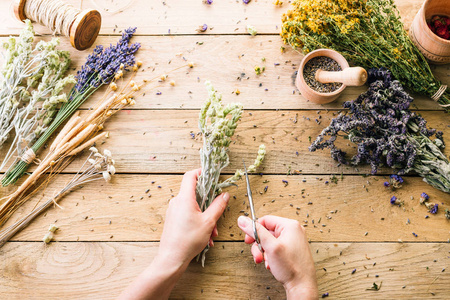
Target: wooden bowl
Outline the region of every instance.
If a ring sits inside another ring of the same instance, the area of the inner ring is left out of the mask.
[[[339,97],[346,87],[344,84],[338,89],[336,91],[328,93],[321,93],[314,90],[308,86],[304,79],[303,74],[303,70],[307,62],[313,58],[323,56],[328,57],[334,60],[338,63],[342,70],[349,67],[348,63],[344,57],[336,51],[328,49],[318,49],[311,52],[305,56],[300,64],[296,79],[295,84],[298,89],[303,97],[312,102],[320,104],[324,104],[329,103],[333,101]]]
[[[431,31],[427,24],[427,20],[431,19],[432,16],[437,15],[441,15],[450,16],[450,4],[449,0],[426,0],[413,20],[409,33],[411,39],[422,53],[431,63],[438,64],[443,64],[450,63],[450,41],[441,38]]]

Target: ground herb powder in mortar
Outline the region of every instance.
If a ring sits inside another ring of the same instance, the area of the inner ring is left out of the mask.
[[[318,92],[323,93],[330,93],[335,91],[339,89],[342,85],[342,83],[324,83],[326,84],[321,83],[315,79],[315,75],[317,70],[321,69],[325,71],[340,71],[342,70],[338,63],[334,60],[328,57],[323,56],[319,56],[311,59],[305,65],[303,72],[303,76],[306,83],[309,87]]]

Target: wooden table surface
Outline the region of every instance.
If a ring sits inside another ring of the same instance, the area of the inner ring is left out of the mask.
[[[263,166],[264,176],[251,176],[257,215],[272,214],[296,219],[305,224],[316,265],[320,294],[329,293],[329,299],[372,298],[384,299],[401,298],[450,298],[450,225],[444,216],[444,209],[450,206],[449,195],[433,189],[416,176],[406,176],[404,186],[395,193],[406,204],[401,208],[389,204],[392,192],[382,186],[391,171],[382,168],[377,176],[366,176],[368,168],[338,167],[327,151],[308,152],[309,137],[314,139],[341,107],[344,101],[354,99],[364,88],[350,88],[334,103],[322,106],[307,102],[295,90],[292,79],[302,56],[288,47],[284,54],[280,50],[283,44],[279,35],[281,14],[289,8],[289,3],[277,8],[270,0],[251,1],[248,5],[236,0],[216,0],[210,6],[200,0],[166,1],[70,0],[76,6],[95,7],[102,13],[103,25],[97,44],[116,43],[120,30],[130,26],[138,26],[137,35],[132,40],[143,44],[137,55],[144,63],[145,71],[138,74],[139,80],[158,75],[184,63],[182,56],[197,65],[187,73],[183,70],[173,74],[177,86],[160,88],[161,96],[151,92],[139,97],[136,106],[118,114],[105,125],[112,135],[104,146],[111,150],[117,162],[118,174],[111,183],[92,183],[66,196],[60,203],[65,209],[51,208],[0,250],[0,299],[113,299],[149,264],[156,253],[169,199],[177,193],[183,172],[200,166],[198,151],[202,141],[191,139],[190,132],[196,133],[199,108],[208,96],[203,82],[208,79],[223,94],[225,103],[241,102],[245,109],[231,148],[231,163],[225,172],[230,174],[245,160],[252,161],[261,142],[267,146],[267,156]],[[208,252],[205,268],[193,262],[172,293],[173,299],[284,299],[283,288],[262,265],[254,265],[250,252],[236,223],[237,217],[248,211],[243,182],[228,190],[234,197],[218,225],[219,233],[213,249]],[[449,117],[431,99],[416,97],[415,106],[431,126],[444,131],[446,143],[450,143]],[[12,19],[9,9],[10,1],[0,1],[0,39],[20,33],[22,25]],[[396,0],[407,28],[420,7],[422,0]],[[64,184],[80,166],[85,157],[74,161],[45,192],[50,195]],[[426,219],[427,210],[417,202],[422,191],[428,193],[433,201],[440,204],[439,213]],[[70,46],[67,38],[61,37],[61,47],[71,51],[74,68],[80,68],[90,51],[78,52]],[[53,243],[46,245],[41,242],[49,225],[55,222],[60,227]],[[450,85],[450,66],[432,67],[438,79]],[[19,210],[10,223],[29,211],[42,196],[41,194]],[[254,38],[246,33],[246,24],[255,26],[259,33]],[[256,65],[267,67],[264,75],[257,76],[253,70]],[[35,30],[48,40],[50,32],[37,25]],[[204,23],[210,27],[205,33],[197,33],[196,29]],[[98,98],[98,93],[82,107],[87,110]],[[369,290],[374,283],[381,284],[380,291]],[[325,184],[335,174],[339,182]],[[240,89],[240,96],[232,93]],[[12,189],[3,189],[3,195]],[[448,146],[444,154],[450,155]]]

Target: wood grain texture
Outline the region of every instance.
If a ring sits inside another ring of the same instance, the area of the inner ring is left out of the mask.
[[[381,176],[364,177],[358,176],[345,176],[341,180],[339,175],[337,184],[330,182],[330,176],[266,176],[251,175],[256,214],[260,217],[269,214],[295,219],[305,226],[309,238],[313,241],[336,241],[340,242],[355,241],[363,242],[374,241],[386,242],[411,241],[448,241],[450,226],[444,215],[445,208],[450,208],[450,199],[447,194],[437,191],[416,177],[406,177],[404,187],[394,192],[382,186],[386,178]],[[117,175],[112,183],[99,182],[87,184],[82,188],[67,195],[59,204],[65,209],[52,208],[38,218],[27,228],[12,239],[16,241],[41,241],[49,225],[55,222],[61,228],[55,237],[56,241],[159,241],[163,229],[166,209],[171,198],[177,195],[182,175]],[[228,188],[231,198],[228,208],[218,224],[219,235],[215,240],[222,241],[243,241],[243,236],[236,223],[239,216],[249,213],[245,182],[241,181],[238,188]],[[72,175],[63,175],[45,191],[45,195],[39,194],[22,207],[4,228],[31,210],[39,200],[44,201],[50,195],[57,192]],[[439,204],[439,212],[435,215],[429,214],[427,209],[419,204],[419,198],[422,191],[430,195],[430,200]],[[401,207],[391,205],[389,201],[394,194],[406,203]],[[288,180],[287,187],[281,180]],[[419,237],[412,236],[414,231]]]
[[[33,298],[37,295],[46,299],[113,299],[150,263],[157,251],[158,243],[92,242],[69,243],[65,242],[52,243],[48,246],[41,243],[17,242],[7,244],[0,251],[3,258],[0,264],[0,285],[3,297],[10,299]],[[448,298],[448,284],[450,277],[448,270],[450,260],[448,256],[450,244],[434,243],[387,243],[312,243],[311,247],[316,265],[320,294],[329,293],[329,299],[422,299],[426,298],[443,299]],[[269,299],[283,299],[285,295],[282,287],[262,265],[255,266],[251,257],[249,246],[242,243],[218,243],[209,251],[205,268],[193,261],[173,291],[170,299]],[[382,285],[379,291],[368,290],[375,282]],[[351,275],[353,269],[357,270]]]
[[[242,158],[249,163],[255,159],[258,147],[263,142],[267,148],[267,156],[260,172],[274,174],[300,173],[305,174],[370,174],[370,168],[366,166],[355,168],[351,166],[339,166],[331,158],[328,150],[309,152],[308,148],[310,144],[309,136],[313,141],[337,113],[332,111],[245,111],[236,131],[230,150],[230,165],[224,171],[228,173],[234,173],[237,168],[242,168]],[[105,124],[105,129],[111,133],[104,146],[112,150],[114,157],[119,165],[119,171],[125,173],[182,173],[200,166],[199,155],[199,150],[202,144],[200,135],[193,139],[190,133],[198,134],[198,110],[124,110],[116,115]],[[448,117],[445,112],[424,112],[422,114],[428,122],[429,126],[443,130],[445,136],[450,136],[450,128],[447,124]],[[66,172],[77,172],[85,158],[86,154],[66,168]],[[355,153],[354,145],[347,146],[346,140],[342,139],[341,144],[344,150],[348,150],[348,154]],[[380,169],[379,174],[392,174],[392,169]],[[450,147],[444,149],[444,155],[450,156]],[[37,155],[44,157],[44,153]]]
[[[65,0],[80,9],[95,8],[102,14],[102,27],[100,34],[106,35],[119,34],[121,29],[131,26],[135,26],[139,28],[138,34],[147,35],[196,34],[198,27],[204,24],[208,24],[209,30],[203,34],[247,34],[246,25],[255,26],[259,34],[278,34],[281,26],[281,15],[290,8],[288,1],[281,7],[275,6],[272,0],[253,0],[247,6],[241,1],[232,0],[216,1],[211,5],[205,5],[202,0],[176,1],[169,1],[127,0],[123,1],[115,0],[97,0],[93,1],[71,0]],[[10,8],[11,1],[0,1],[0,22],[7,25],[0,28],[0,35],[16,34],[20,32],[21,26],[19,22],[14,22]],[[405,23],[405,27],[408,29],[423,0],[395,0]],[[50,34],[49,30],[39,25],[37,32],[43,34]]]
[[[143,62],[143,68],[136,77],[137,81],[157,77],[191,61],[195,63],[195,69],[184,68],[169,74],[169,78],[177,83],[173,88],[167,83],[153,90],[143,90],[137,99],[137,105],[131,109],[199,109],[207,97],[204,81],[210,80],[216,89],[222,93],[226,102],[242,102],[245,109],[330,109],[337,110],[342,109],[342,102],[356,99],[368,87],[348,87],[335,102],[324,105],[319,105],[305,100],[295,88],[293,79],[303,56],[288,47],[285,53],[281,53],[280,48],[283,44],[279,36],[257,36],[253,37],[230,35],[220,36],[135,37],[132,41],[139,42],[143,45],[136,56]],[[442,110],[439,106],[428,97],[416,95],[411,108],[425,110]],[[434,74],[445,84],[450,85],[450,65],[432,66]],[[87,52],[71,51],[73,73],[84,64]],[[95,104],[104,93],[98,90],[82,107],[87,108]],[[96,43],[106,45],[117,42],[118,37],[99,37]],[[71,49],[70,42],[61,37],[61,49]],[[257,76],[254,70],[255,66],[266,67],[264,74]],[[239,97],[234,94],[237,89],[240,93]],[[7,38],[0,38],[1,43]],[[155,94],[161,91],[161,95]]]

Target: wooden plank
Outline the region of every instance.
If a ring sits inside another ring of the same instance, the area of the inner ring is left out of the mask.
[[[193,0],[179,2],[167,1],[155,1],[137,0],[121,1],[99,0],[93,1],[65,0],[75,6],[83,9],[90,8],[97,8],[102,15],[102,28],[100,34],[106,35],[119,34],[120,30],[130,26],[137,26],[140,34],[146,35],[191,34],[197,34],[198,27],[206,23],[210,29],[203,34],[247,34],[246,25],[254,25],[260,34],[278,34],[281,26],[281,15],[290,8],[288,1],[281,7],[275,6],[272,0],[255,0],[246,5],[239,0],[216,1],[211,5],[205,5],[203,1]],[[0,34],[18,34],[20,30],[20,23],[15,21],[10,10],[10,1],[1,1],[0,6],[0,22],[5,25],[0,30]],[[408,29],[423,0],[395,0],[405,23],[405,27]],[[37,32],[43,34],[51,34],[49,30],[38,26]]]
[[[370,174],[370,168],[366,166],[356,168],[349,166],[342,166],[338,167],[336,162],[331,159],[329,151],[325,150],[312,153],[307,149],[310,144],[309,137],[313,140],[329,124],[331,119],[336,112],[296,111],[245,111],[236,131],[234,142],[230,147],[230,166],[224,170],[228,173],[234,173],[237,168],[241,168],[243,158],[248,162],[255,160],[258,147],[263,142],[267,148],[267,155],[261,172],[272,174],[283,174],[298,172],[305,174]],[[116,115],[105,124],[105,129],[111,133],[104,146],[111,150],[118,164],[118,171],[126,173],[181,173],[200,166],[199,152],[202,142],[198,135],[194,140],[189,133],[198,133],[198,110],[125,110]],[[447,116],[445,112],[422,112],[424,117],[432,128],[436,128],[443,131],[445,137],[450,136],[450,128],[447,123]],[[77,172],[86,156],[82,159],[74,161],[65,171],[69,172]],[[347,146],[342,138],[342,147],[350,154],[355,152],[354,145]],[[379,174],[392,174],[392,169],[380,169]],[[444,155],[450,156],[450,150],[448,146],[444,151]],[[322,123],[317,124],[316,119]]]
[[[42,243],[8,243],[1,251],[3,259],[0,264],[0,285],[3,297],[10,299],[22,299],[26,298],[41,299],[113,299],[151,262],[157,251],[158,243],[64,243],[53,243],[47,246]],[[373,243],[311,243],[316,267],[320,294],[329,293],[330,298],[347,299],[399,299],[423,298],[446,299],[450,291],[449,286],[450,272],[442,270],[449,267],[449,244],[433,243],[415,243],[395,244]],[[254,266],[248,246],[243,243],[218,243],[208,253],[205,269],[193,261],[173,291],[170,299],[270,299],[284,299],[284,291],[282,287],[262,265]],[[368,290],[375,282],[382,285],[379,291]]]
[[[251,179],[257,216],[261,216],[270,214],[295,219],[306,226],[308,237],[313,241],[363,241],[383,241],[396,242],[400,239],[404,241],[435,241],[446,242],[449,238],[449,227],[444,215],[445,208],[450,208],[450,198],[447,194],[437,191],[416,177],[406,177],[404,187],[394,192],[382,186],[386,178],[381,176],[368,177],[354,176],[346,176],[336,184],[330,182],[330,176],[263,176],[253,175]],[[68,194],[60,204],[64,209],[52,208],[38,218],[24,231],[13,238],[14,241],[41,241],[49,225],[55,222],[60,228],[54,239],[58,241],[158,241],[162,232],[168,202],[173,196],[177,195],[182,175],[117,175],[111,185],[101,181],[88,184],[81,189]],[[240,181],[239,188],[227,188],[232,197],[228,208],[218,225],[219,235],[217,241],[243,240],[243,236],[236,224],[238,216],[249,213],[244,181]],[[38,202],[57,192],[72,176],[63,174],[46,190],[45,195],[39,194],[20,209],[3,228],[5,228],[28,213]],[[439,211],[437,215],[431,215],[425,207],[419,204],[419,198],[422,191],[430,195],[430,200],[439,204]],[[404,207],[392,206],[389,201],[393,194],[405,202]],[[288,180],[288,185],[283,184],[283,180]],[[419,236],[413,236],[413,232]]]
[[[207,97],[204,81],[210,80],[218,91],[224,95],[225,101],[234,102],[243,102],[245,109],[341,109],[343,102],[355,99],[368,87],[348,87],[336,102],[324,105],[320,105],[309,102],[300,95],[293,83],[293,77],[302,58],[300,54],[288,48],[285,53],[280,53],[280,47],[284,45],[278,36],[260,36],[252,37],[231,35],[233,36],[189,36],[167,37],[137,37],[133,40],[140,42],[142,46],[138,53],[138,58],[144,62],[144,72],[139,72],[136,78],[138,82],[144,79],[149,79],[157,77],[187,63],[184,59],[195,62],[195,69],[183,68],[170,74],[169,78],[174,80],[177,84],[173,87],[166,83],[159,88],[145,91],[138,98],[136,109],[178,109],[182,108],[199,109]],[[416,96],[413,107],[423,110],[441,110],[439,106],[428,97]],[[433,72],[445,84],[450,85],[450,66],[433,66]],[[84,62],[88,52],[71,51],[74,70],[78,70]],[[87,108],[97,102],[103,95],[103,91],[98,91],[82,108]],[[104,45],[117,42],[118,37],[100,37],[97,42]],[[254,66],[267,67],[263,75],[255,75]],[[61,39],[61,49],[72,50],[67,40]],[[234,94],[237,89],[240,93],[239,97]],[[0,42],[7,40],[0,37]],[[155,95],[158,91],[162,95]],[[264,63],[261,58],[266,58]]]

